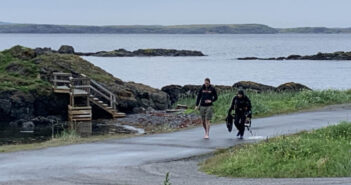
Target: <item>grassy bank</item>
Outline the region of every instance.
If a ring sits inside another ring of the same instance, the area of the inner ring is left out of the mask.
[[[253,113],[254,117],[261,117],[268,116],[285,113],[294,112],[303,110],[316,108],[328,105],[336,104],[351,103],[351,90],[344,91],[334,90],[324,90],[320,91],[312,91],[290,92],[267,92],[259,93],[247,91],[247,95],[251,100],[252,105],[253,109]],[[227,112],[230,106],[232,99],[236,92],[225,92],[220,94],[217,101],[214,104],[214,113],[213,120],[214,122],[223,121],[227,115]],[[182,104],[187,105],[191,108],[187,112],[192,112],[195,104],[195,97],[189,97],[188,98],[184,98],[178,101],[176,104]]]
[[[39,74],[39,69],[37,65],[33,61],[24,59],[19,59],[14,57],[9,50],[4,50],[6,51],[0,52],[0,91],[7,90],[20,90],[26,92],[32,91],[33,90],[47,92],[50,88],[50,84],[40,79]],[[32,50],[19,46],[13,48],[14,51],[21,50],[28,50],[29,54]]]
[[[106,135],[98,135],[87,137],[81,137],[77,134],[74,132],[69,132],[65,131],[51,139],[50,140],[38,143],[24,144],[4,145],[0,146],[0,153],[3,152],[11,152],[27,150],[40,149],[51,147],[67,145],[74,144],[87,143],[105,140],[110,139],[124,138],[133,136],[134,135],[126,134]]]
[[[201,167],[201,170],[211,174],[222,176],[259,178],[263,177],[284,178],[315,177],[350,177],[351,175],[351,123],[342,122],[341,124],[320,129],[310,132],[304,132],[289,136],[282,136],[271,139],[255,144],[248,144],[241,146],[232,148],[217,154],[203,163]]]

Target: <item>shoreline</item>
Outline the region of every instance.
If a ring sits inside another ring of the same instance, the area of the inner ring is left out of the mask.
[[[185,127],[162,130],[162,128],[156,132],[151,133],[147,133],[139,135],[131,134],[112,134],[98,135],[87,137],[72,138],[74,139],[68,141],[64,139],[60,142],[60,138],[56,138],[52,143],[52,139],[42,142],[26,144],[0,145],[2,149],[1,148],[0,153],[7,153],[23,151],[30,150],[35,150],[53,147],[80,144],[98,142],[102,141],[106,141],[116,139],[120,139],[136,137],[141,137],[151,135],[169,133],[177,132],[192,129],[199,128],[203,126],[200,124],[190,125]],[[306,113],[318,111],[337,110],[341,110],[351,108],[351,103],[344,104],[335,104],[316,106],[308,108],[302,110],[298,110],[289,112],[284,112],[275,114],[260,116],[254,116],[253,121],[256,119],[267,118],[272,118],[280,116],[290,115],[302,113]],[[216,125],[225,123],[223,121],[217,121],[210,124]]]

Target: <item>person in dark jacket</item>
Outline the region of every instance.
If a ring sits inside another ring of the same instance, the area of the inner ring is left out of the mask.
[[[228,113],[228,115],[230,115],[233,109],[235,111],[234,122],[235,125],[238,130],[237,136],[239,136],[241,140],[242,139],[244,134],[245,128],[245,121],[247,121],[247,119],[251,119],[252,116],[251,111],[251,103],[250,99],[246,96],[243,90],[239,90],[237,94],[233,99],[229,110]]]
[[[215,89],[210,83],[210,79],[206,77],[204,84],[200,89],[198,92],[196,101],[196,105],[195,110],[199,109],[200,111],[201,116],[203,125],[205,131],[205,135],[204,138],[207,139],[209,138],[210,122],[213,112],[212,106],[213,104],[217,99],[217,93]]]

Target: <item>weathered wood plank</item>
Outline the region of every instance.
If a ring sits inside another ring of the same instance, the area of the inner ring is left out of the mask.
[[[74,115],[75,114],[91,114],[92,113],[91,110],[70,110],[69,113],[70,114]]]

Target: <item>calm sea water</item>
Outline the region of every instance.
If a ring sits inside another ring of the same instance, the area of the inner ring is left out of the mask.
[[[30,47],[50,47],[57,50],[60,45],[66,44],[74,46],[75,50],[85,52],[91,51],[110,50],[122,48],[133,50],[144,48],[157,48],[180,49],[199,50],[209,56],[203,57],[147,57],[113,58],[83,57],[91,62],[125,81],[133,81],[146,84],[158,88],[171,84],[202,84],[204,77],[210,77],[213,84],[229,85],[242,80],[248,80],[275,86],[290,81],[299,82],[315,89],[351,89],[351,61],[239,61],[235,58],[249,56],[270,57],[286,56],[292,54],[308,55],[320,52],[351,51],[351,34],[299,34],[235,35],[177,35],[155,34],[0,34],[0,51],[18,44]]]

